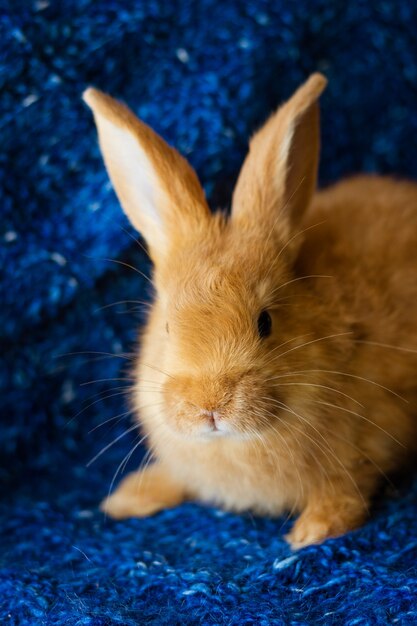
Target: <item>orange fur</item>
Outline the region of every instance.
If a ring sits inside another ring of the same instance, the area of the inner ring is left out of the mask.
[[[156,462],[134,478],[128,477],[104,503],[105,510],[115,517],[148,514],[190,498],[214,503],[238,511],[249,509],[262,514],[279,515],[286,511],[300,514],[288,539],[297,548],[356,528],[366,519],[371,499],[382,477],[401,466],[415,449],[417,390],[417,184],[363,175],[314,194],[318,159],[318,98],[327,81],[316,73],[275,113],[253,139],[235,191],[230,220],[218,213],[211,216],[192,170],[181,157],[119,103],[93,89],[84,98],[94,111],[106,164],[125,211],[146,237],[155,264],[154,277],[156,296],[143,337],[135,375],[138,383],[133,398],[141,426],[147,435]],[[272,319],[272,334],[260,339],[256,322],[262,310],[268,310]],[[137,163],[145,168],[138,184],[122,163]],[[120,128],[129,138],[125,145],[112,127]],[[140,487],[131,488],[136,477]]]

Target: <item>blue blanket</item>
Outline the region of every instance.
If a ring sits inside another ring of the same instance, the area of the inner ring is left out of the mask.
[[[128,376],[136,335],[146,313],[140,301],[150,300],[148,283],[130,266],[149,274],[149,264],[122,215],[102,165],[91,115],[79,97],[89,83],[127,101],[139,115],[186,155],[199,173],[212,206],[226,206],[251,132],[313,69],[325,72],[331,83],[322,100],[323,141],[321,183],[358,171],[392,172],[417,178],[417,4],[412,0],[350,3],[339,0],[268,1],[104,0],[16,0],[0,4],[0,122],[1,134],[0,167],[1,221],[0,226],[0,379],[2,406],[0,449],[0,624],[132,625],[149,623],[168,624],[268,625],[417,623],[417,481],[412,477],[380,495],[371,520],[361,529],[342,538],[292,554],[282,537],[291,522],[234,515],[191,503],[148,519],[113,523],[97,511],[97,503],[108,492],[119,464],[137,440],[127,413]],[[145,452],[139,448],[124,471],[136,467]]]

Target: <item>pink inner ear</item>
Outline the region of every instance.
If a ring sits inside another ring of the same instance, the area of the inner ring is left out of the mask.
[[[128,108],[112,98],[94,89],[88,89],[84,95],[84,99],[93,110],[99,134],[100,145],[108,173],[125,213],[138,231],[143,235],[147,242],[154,261],[168,253],[169,244],[179,235],[182,239],[190,229],[199,228],[202,220],[210,219],[210,212],[203,191],[193,170],[183,157],[145,124],[138,119]]]

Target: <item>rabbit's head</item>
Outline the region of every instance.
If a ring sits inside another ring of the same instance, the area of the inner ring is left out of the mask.
[[[155,299],[145,335],[148,363],[162,399],[162,413],[171,431],[190,437],[255,437],[258,432],[273,426],[278,406],[285,406],[286,397],[277,392],[273,379],[294,366],[295,348],[309,339],[308,333],[291,317],[290,297],[285,288],[296,281],[293,266],[303,237],[301,222],[316,187],[319,147],[319,113],[317,101],[326,84],[326,78],[314,73],[253,137],[234,192],[230,216],[210,212],[201,186],[190,165],[126,107],[110,97],[92,88],[85,92],[84,99],[94,112],[101,148],[112,183],[127,216],[146,241],[154,266]]]

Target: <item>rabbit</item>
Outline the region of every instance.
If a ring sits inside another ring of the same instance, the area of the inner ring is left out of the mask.
[[[319,97],[328,83],[324,76],[314,72],[253,136],[235,188],[230,212],[211,212],[196,174],[184,158],[121,103],[90,86],[82,97],[93,113],[106,168],[125,213],[146,242],[153,267],[155,295],[134,368],[133,407],[154,461],[123,479],[115,491],[102,502],[102,510],[115,519],[147,516],[192,499],[237,512],[249,511],[264,516],[297,516],[286,538],[293,550],[347,533],[366,523],[374,496],[386,476],[404,466],[415,453],[417,421],[417,184],[386,177],[358,175],[317,191],[319,153]]]

